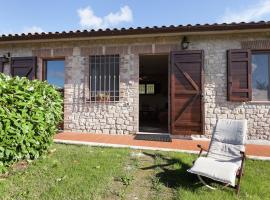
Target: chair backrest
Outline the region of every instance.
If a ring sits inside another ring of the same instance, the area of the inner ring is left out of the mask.
[[[245,144],[247,129],[247,120],[246,120],[219,119],[214,130],[209,148],[209,152],[206,156],[223,161],[235,162],[239,164],[241,160],[241,156],[240,151],[245,151]]]

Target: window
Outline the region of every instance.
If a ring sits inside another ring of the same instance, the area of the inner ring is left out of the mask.
[[[145,84],[140,84],[139,87],[139,94],[155,94],[156,92],[156,85],[152,83],[149,83]]]
[[[269,84],[270,76],[270,52],[254,52],[252,55],[252,100],[257,101],[269,101],[270,99],[270,88]]]
[[[146,93],[149,94],[155,94],[155,84],[146,84]]]
[[[119,101],[119,55],[98,55],[94,56],[90,56],[90,92],[91,98],[90,96],[91,101]]]
[[[145,84],[139,84],[139,94],[145,94],[146,89],[145,88]]]
[[[44,72],[45,76],[44,78],[48,81],[48,83],[53,85],[59,89],[63,89],[64,87],[64,60],[46,60],[45,63],[45,70],[44,68],[45,74]]]

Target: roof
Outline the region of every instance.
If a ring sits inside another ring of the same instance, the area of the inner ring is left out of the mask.
[[[174,25],[168,26],[159,26],[161,27],[155,26],[151,27],[123,28],[119,29],[113,28],[115,29],[81,30],[71,31],[67,32],[63,31],[64,32],[32,33],[12,34],[0,36],[0,41],[12,41],[27,40],[50,39],[76,38],[89,37],[113,36],[132,35],[148,34],[171,33],[176,33],[181,32],[185,33],[194,32],[207,32],[224,31],[241,30],[264,29],[270,29],[270,21],[260,21],[258,22],[251,22],[245,23],[247,22],[235,23],[228,23],[216,24],[218,23],[210,24],[202,24],[190,25],[192,24],[175,26]]]

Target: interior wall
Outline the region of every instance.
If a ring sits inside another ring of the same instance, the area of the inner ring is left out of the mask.
[[[152,74],[151,79],[149,82],[153,82],[154,83],[158,81],[156,80],[160,80],[157,82],[160,83],[160,90],[157,94],[153,95],[140,95],[140,109],[142,105],[142,103],[149,104],[149,105],[153,104],[153,99],[156,106],[157,104],[157,108],[160,110],[165,108],[166,106],[168,110],[168,79],[164,79],[164,75],[153,75]]]

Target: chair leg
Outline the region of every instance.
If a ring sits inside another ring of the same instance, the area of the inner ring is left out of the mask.
[[[236,193],[238,197],[240,190],[240,183],[238,183],[236,187]]]
[[[229,185],[231,184],[228,183],[224,184],[225,185],[221,188],[225,188],[231,186]]]
[[[244,164],[246,156],[244,151],[243,153],[241,150],[240,154],[242,155],[242,159],[241,166],[239,170],[238,181],[236,188],[236,191],[238,197],[240,191],[240,187],[241,177],[243,176],[244,170]]]
[[[209,185],[202,179],[200,175],[197,175],[198,178],[201,182],[202,183],[208,188],[214,190],[215,190],[217,189]]]
[[[242,170],[242,168],[239,173],[238,181],[236,187],[236,191],[238,197],[240,190],[240,185],[242,174],[243,176]]]

